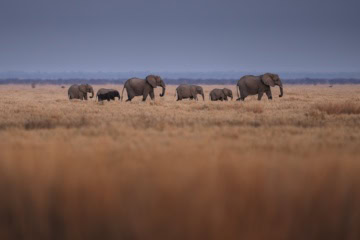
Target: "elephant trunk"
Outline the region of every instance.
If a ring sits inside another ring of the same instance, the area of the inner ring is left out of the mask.
[[[204,100],[205,100],[203,91],[202,94],[201,94],[204,102]]]
[[[280,90],[280,94],[279,97],[282,97],[283,95],[283,87],[281,82],[279,85]]]
[[[165,89],[166,91],[165,87],[162,87],[162,94],[161,92],[160,97],[163,97],[165,94]]]
[[[162,82],[161,84],[162,90],[162,94],[161,92],[160,97],[163,97],[165,94],[166,87],[164,82]]]

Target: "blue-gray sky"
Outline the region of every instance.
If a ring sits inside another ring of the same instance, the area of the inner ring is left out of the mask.
[[[177,0],[17,0],[0,0],[0,71],[18,70],[25,71],[156,71],[274,71],[343,72],[360,71],[360,0]]]

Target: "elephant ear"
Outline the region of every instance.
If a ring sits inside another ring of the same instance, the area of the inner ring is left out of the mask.
[[[146,81],[154,88],[156,88],[157,87],[156,80],[156,79],[154,75],[150,75],[146,77]]]
[[[268,73],[267,73],[263,75],[261,79],[264,84],[269,86],[274,87],[275,85],[275,84],[270,74]]]
[[[79,84],[79,90],[84,93],[88,92],[87,91],[87,86],[85,84],[81,84],[80,86]]]

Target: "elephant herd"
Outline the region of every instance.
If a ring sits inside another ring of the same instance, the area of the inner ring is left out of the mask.
[[[113,100],[117,97],[121,102],[123,98],[124,89],[126,89],[128,99],[125,101],[131,101],[136,96],[142,96],[142,101],[145,101],[149,95],[152,101],[154,98],[154,89],[158,86],[162,87],[162,92],[160,95],[162,98],[165,94],[166,86],[164,81],[159,76],[149,75],[145,79],[135,78],[128,79],[125,83],[120,98],[120,93],[116,90],[103,88],[99,89],[96,95],[98,101],[108,100],[107,101]],[[277,85],[280,89],[280,93],[279,97],[283,97],[283,86],[278,74],[266,73],[259,76],[248,75],[241,77],[236,86],[238,99],[236,101],[244,101],[247,96],[252,95],[258,95],[258,100],[261,100],[264,92],[270,101],[272,98],[271,87]],[[198,100],[197,95],[201,95],[203,100],[205,100],[203,88],[200,86],[195,85],[181,84],[176,89],[175,97],[177,95],[177,101],[181,101],[183,99],[191,99]],[[81,85],[73,85],[69,88],[68,93],[69,99],[77,99],[86,100],[88,99],[87,94],[91,93],[90,99],[94,97],[94,92],[93,87],[88,84],[83,84]],[[231,90],[226,88],[220,89],[217,88],[212,90],[209,94],[210,101],[227,101],[229,96],[233,100],[233,94]]]

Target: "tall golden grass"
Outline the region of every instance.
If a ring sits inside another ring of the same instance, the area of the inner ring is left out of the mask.
[[[175,86],[169,86],[165,98],[156,97],[155,102],[141,102],[140,97],[129,103],[122,102],[68,101],[67,90],[56,86],[24,86],[7,85],[0,88],[0,239],[360,239],[360,160],[360,115],[357,111],[360,105],[360,86],[286,86],[284,98],[265,99],[259,102],[252,96],[244,102],[174,101]],[[211,89],[220,86],[205,86],[206,96]],[[106,86],[121,90],[123,86]],[[94,86],[95,90],[104,86]],[[272,95],[277,95],[277,88]]]

